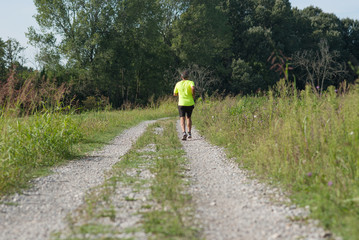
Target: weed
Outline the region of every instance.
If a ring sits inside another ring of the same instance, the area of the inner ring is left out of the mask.
[[[311,205],[312,217],[320,219],[325,227],[337,232],[346,239],[355,239],[359,234],[359,201],[349,201],[359,197],[359,113],[359,86],[353,86],[344,94],[339,94],[332,86],[318,98],[309,86],[304,90],[299,92],[283,81],[265,96],[257,97],[229,97],[223,100],[212,99],[206,103],[196,105],[197,110],[194,114],[194,120],[203,135],[207,136],[213,142],[227,148],[229,156],[235,157],[242,166],[253,171],[258,177],[276,181],[290,192],[294,201],[302,206]]]

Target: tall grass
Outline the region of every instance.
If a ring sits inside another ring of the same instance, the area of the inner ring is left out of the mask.
[[[27,185],[30,179],[37,176],[47,168],[71,156],[72,146],[81,139],[82,134],[79,129],[79,123],[74,121],[71,114],[64,114],[71,112],[69,107],[62,107],[62,101],[68,89],[64,84],[58,87],[55,81],[48,81],[38,82],[35,75],[25,80],[18,78],[15,70],[10,73],[9,77],[5,83],[0,83],[0,192],[0,196],[13,192]]]
[[[77,158],[104,145],[125,129],[135,125],[144,120],[154,119],[176,115],[176,104],[168,98],[157,105],[151,108],[117,111],[88,112],[80,114],[71,113],[71,110],[61,111],[55,108],[54,110],[44,110],[40,112],[35,112],[31,115],[20,117],[13,116],[14,111],[10,108],[3,109],[0,115],[0,196],[15,192],[28,185],[29,180],[36,177],[50,167],[69,159]]]
[[[298,92],[282,80],[276,88],[265,96],[249,97],[228,97],[222,100],[213,100],[197,105],[194,115],[194,122],[200,129],[202,133],[210,138],[215,143],[226,147],[230,155],[234,156],[242,166],[251,170],[258,176],[280,184],[290,192],[293,200],[303,206],[307,205],[311,206],[312,216],[321,220],[324,226],[340,234],[346,239],[358,239],[359,231],[359,86],[352,86],[350,91],[345,94],[340,94],[332,87],[320,97],[316,96],[309,86],[305,91]]]
[[[0,117],[0,126],[1,130],[0,145],[0,194],[13,191],[26,185],[29,179],[37,175],[40,170],[53,165],[70,155],[72,145],[80,140],[81,134],[78,128],[78,123],[74,122],[70,115],[64,115],[60,113],[44,112],[23,118],[9,117],[4,115]]]

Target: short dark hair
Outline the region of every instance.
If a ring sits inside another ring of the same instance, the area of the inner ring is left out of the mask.
[[[187,79],[189,76],[189,72],[190,71],[186,70],[182,72],[181,75],[184,79]]]

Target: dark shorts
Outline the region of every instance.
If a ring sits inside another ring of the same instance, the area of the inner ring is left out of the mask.
[[[194,106],[178,106],[179,114],[180,117],[185,117],[186,114],[188,118],[190,118],[193,110],[194,108]]]

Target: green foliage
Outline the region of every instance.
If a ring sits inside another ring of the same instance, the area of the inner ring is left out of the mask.
[[[226,147],[230,155],[236,158],[241,165],[251,170],[258,176],[279,184],[289,191],[294,201],[303,206],[307,205],[311,206],[312,216],[319,219],[325,227],[341,235],[346,239],[354,239],[358,236],[359,212],[358,190],[359,168],[359,115],[352,109],[359,109],[359,94],[357,86],[351,86],[351,90],[346,94],[337,93],[334,87],[330,87],[320,98],[312,91],[310,86],[298,93],[293,86],[288,84],[283,80],[264,97],[249,97],[233,98],[229,97],[221,101],[213,100],[197,106],[197,110],[194,116],[194,122],[197,122],[202,133],[216,143]]]
[[[236,59],[238,60],[233,60],[232,65],[232,74],[230,83],[231,85],[231,90],[236,93],[250,94],[251,92],[252,91],[257,89],[261,87],[261,82],[263,79],[261,75],[255,71],[253,69],[250,65],[241,59]]]
[[[107,108],[108,111],[111,107],[109,103],[109,99],[103,96],[97,98],[93,96],[88,96],[83,102],[83,106],[85,110],[103,110]]]
[[[40,49],[37,60],[42,71],[41,76],[71,86],[70,98],[81,104],[90,96],[104,96],[109,98],[110,105],[116,108],[129,104],[146,105],[150,98],[157,99],[171,92],[175,81],[173,74],[177,69],[193,66],[211,70],[219,83],[211,87],[210,92],[223,92],[231,94],[249,94],[260,90],[267,90],[277,82],[279,75],[271,70],[272,65],[266,60],[274,52],[282,52],[284,56],[291,58],[296,54],[311,62],[314,58],[304,53],[320,51],[318,44],[323,41],[327,41],[329,53],[338,53],[331,64],[344,66],[348,69],[348,60],[358,66],[359,53],[358,32],[358,20],[340,19],[333,14],[325,13],[319,8],[311,6],[302,10],[292,8],[289,0],[230,0],[190,1],[168,0],[163,1],[149,0],[118,1],[84,0],[75,1],[69,0],[34,0],[37,11],[35,17],[41,29],[29,28],[27,35],[31,44]],[[0,41],[0,82],[5,82],[10,72],[10,65],[15,62],[18,72],[25,75],[33,70],[22,67],[24,60],[19,57],[23,47],[16,45],[16,39],[6,42]],[[342,71],[335,76],[329,76],[321,86],[320,93],[330,85],[338,86],[345,80],[352,84],[356,79],[355,72]],[[293,63],[291,73],[296,76],[297,89],[304,89],[308,82],[306,65]],[[314,82],[323,81],[314,78]]]
[[[226,49],[231,45],[231,33],[223,7],[223,1],[215,0],[210,1],[193,1],[188,7],[178,20],[174,22],[173,31],[172,47],[179,58],[186,64],[197,64],[201,66],[206,66],[214,68],[220,64],[217,58],[226,57]]]

